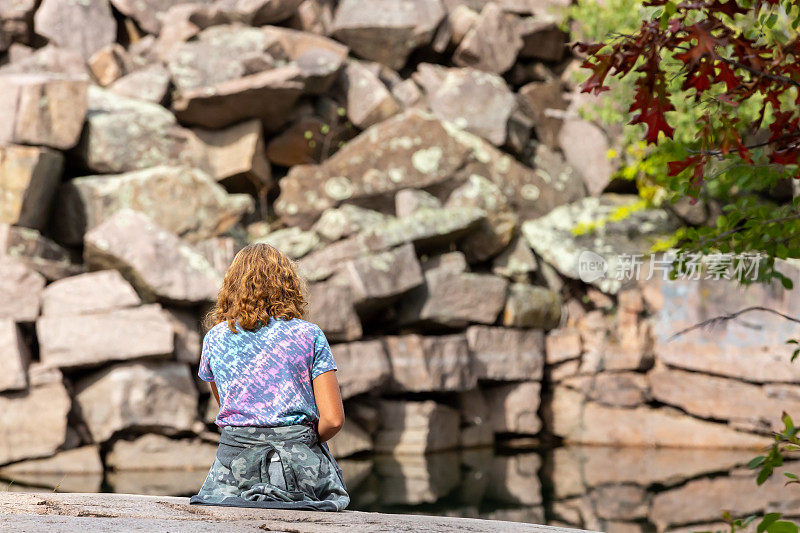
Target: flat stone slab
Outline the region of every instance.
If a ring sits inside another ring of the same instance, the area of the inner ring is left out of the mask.
[[[386,514],[349,511],[334,513],[303,511],[269,510],[206,506],[188,506],[188,498],[133,495],[124,494],[28,493],[0,492],[0,530],[7,532],[39,531],[58,532],[90,531],[97,532],[159,531],[200,533],[205,532],[261,532],[265,531],[305,533],[337,531],[375,533],[404,531],[427,532],[471,532],[498,533],[512,531],[519,533],[567,533],[579,530],[529,524],[462,518]]]

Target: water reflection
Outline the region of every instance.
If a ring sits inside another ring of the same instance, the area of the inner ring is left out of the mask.
[[[397,457],[379,455],[340,461],[352,499],[351,509],[393,513],[414,513],[469,517],[551,524],[617,533],[717,530],[727,529],[719,521],[721,511],[727,508],[742,514],[775,511],[800,517],[800,492],[793,487],[784,487],[783,477],[775,476],[761,487],[756,487],[752,472],[744,467],[755,452],[744,450],[649,449],[569,446],[550,450],[504,454],[488,449]],[[206,471],[108,472],[104,476],[56,475],[20,475],[7,490],[52,490],[82,492],[108,491],[160,495],[191,495],[202,484]],[[800,471],[800,465],[788,465],[788,471]],[[0,490],[6,490],[7,482],[0,482]]]

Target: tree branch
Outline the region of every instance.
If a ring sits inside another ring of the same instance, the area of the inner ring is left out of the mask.
[[[792,322],[800,324],[800,319],[763,306],[752,306],[732,313],[711,318],[677,332],[672,335],[668,340],[669,342],[677,338],[697,329],[702,329],[708,327],[713,327],[723,322],[735,319],[744,314],[754,311],[761,311],[774,314]]]

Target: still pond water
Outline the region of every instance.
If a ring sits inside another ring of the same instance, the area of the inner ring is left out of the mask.
[[[770,510],[800,517],[800,489],[784,486],[782,476],[775,476],[762,487],[756,487],[752,473],[744,465],[755,455],[752,451],[730,450],[647,449],[567,446],[553,449],[507,452],[483,449],[401,458],[374,456],[340,461],[352,498],[351,509],[391,513],[412,513],[483,518],[549,524],[612,532],[641,532],[722,530],[725,526],[718,520],[723,509],[731,509],[742,515]],[[63,492],[116,492],[184,496],[193,494],[203,482],[206,471],[186,472],[109,472],[102,476],[27,476],[18,478],[9,488],[7,482],[0,482],[0,490],[51,490],[55,486]]]

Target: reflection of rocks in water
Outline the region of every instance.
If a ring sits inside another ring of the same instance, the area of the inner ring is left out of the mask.
[[[381,456],[375,457],[375,471],[379,480],[379,502],[385,505],[410,505],[435,502],[453,490],[461,482],[461,473],[459,456],[455,451],[425,455]]]
[[[373,470],[373,464],[372,460],[363,460],[346,459],[337,461],[337,462],[342,471],[346,487],[349,492],[356,490],[360,486]]]
[[[48,493],[52,492],[52,488],[48,488],[37,486],[33,486],[18,484],[17,482],[13,482],[6,480],[0,480],[0,492],[15,492]]]
[[[654,484],[671,485],[705,474],[727,471],[737,466],[745,464],[753,457],[753,452],[748,450],[652,448],[631,448],[584,446],[567,446],[554,449],[552,479],[556,498],[586,493],[587,488],[607,484],[634,483],[645,487]]]
[[[134,471],[108,472],[107,481],[112,488],[114,492],[120,493],[171,496],[184,496],[196,494],[202,485],[208,472],[207,470],[198,470],[182,471],[175,470],[171,471],[154,471],[150,472]]]
[[[490,447],[481,449],[469,450],[463,451],[461,455],[462,464],[467,467],[466,471],[463,473],[462,482],[458,490],[459,500],[465,504],[479,506],[484,499],[489,481],[493,457],[493,451]]]
[[[716,530],[723,510],[730,509],[741,515],[775,511],[793,515],[800,514],[800,495],[784,487],[782,476],[776,475],[760,487],[756,486],[753,472],[740,467],[756,454],[751,450],[652,449],[568,446],[554,450],[551,478],[555,500],[551,507],[551,522],[593,530],[618,533],[673,530],[677,527],[687,527],[686,531]]]
[[[47,474],[19,473],[8,479],[0,480],[0,492],[7,490],[25,492],[64,492],[91,493],[100,492],[103,478],[101,473],[91,474]]]
[[[541,463],[540,457],[535,453],[521,453],[516,455],[498,456],[492,460],[489,480],[488,495],[492,500],[504,503],[519,505],[534,505],[542,503],[541,486],[538,474]]]
[[[797,472],[797,463],[786,465],[761,486],[756,486],[753,471],[743,469],[734,471],[727,476],[694,480],[674,489],[654,495],[649,514],[650,519],[661,532],[671,526],[713,521],[719,518],[722,509],[730,509],[743,516],[763,512],[781,512],[789,516],[800,516],[800,493],[792,487],[784,487],[786,479],[779,473],[783,471]]]

